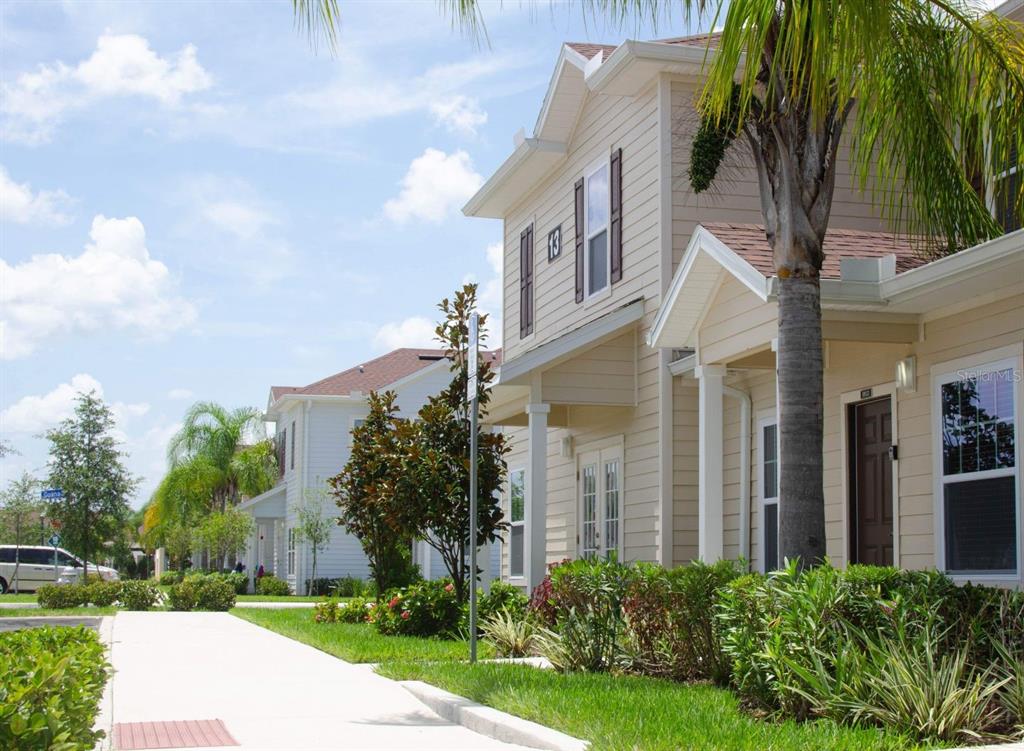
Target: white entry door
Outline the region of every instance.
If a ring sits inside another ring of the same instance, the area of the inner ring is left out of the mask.
[[[583,452],[579,455],[579,493],[580,507],[579,512],[580,526],[578,536],[579,555],[584,558],[608,557],[613,553],[621,559],[622,529],[622,449],[618,446]]]

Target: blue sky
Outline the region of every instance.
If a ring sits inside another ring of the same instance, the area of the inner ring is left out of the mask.
[[[344,2],[339,54],[315,53],[293,27],[290,2],[274,2],[6,2],[0,6],[0,258],[2,314],[0,432],[21,454],[0,462],[2,484],[25,469],[43,474],[47,444],[33,436],[68,415],[76,389],[96,388],[114,408],[132,471],[144,478],[135,506],[142,504],[163,473],[165,445],[188,405],[197,399],[263,407],[270,385],[302,385],[400,346],[423,345],[438,301],[469,277],[482,283],[485,307],[500,312],[497,281],[500,222],[462,218],[460,206],[511,151],[514,131],[532,129],[562,40],[616,42],[686,33],[680,16],[657,27],[611,27],[584,18],[577,5],[484,4],[490,46],[454,32],[434,2]]]

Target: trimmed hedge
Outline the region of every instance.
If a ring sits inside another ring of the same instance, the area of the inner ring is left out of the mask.
[[[185,578],[180,584],[174,585],[168,590],[168,605],[171,610],[182,611],[202,610],[207,611],[226,611],[234,607],[236,599],[236,590],[228,581],[215,575],[193,575]]]
[[[292,594],[287,581],[278,578],[272,574],[268,574],[256,580],[256,593],[265,596],[286,596]]]
[[[104,734],[93,730],[104,686],[110,673],[101,642],[93,630],[82,627],[41,627],[0,633],[0,663],[3,667],[3,679],[0,683],[0,748],[27,751],[55,749],[74,751],[91,749]]]
[[[66,584],[62,585],[43,585],[36,590],[36,599],[39,607],[46,609],[67,609],[81,606],[87,603],[88,585],[74,584]]]

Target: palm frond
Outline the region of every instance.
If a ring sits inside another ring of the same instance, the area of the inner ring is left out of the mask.
[[[296,25],[300,32],[306,34],[315,52],[321,43],[325,43],[332,55],[336,52],[338,35],[341,25],[341,19],[338,0],[292,0],[293,10]]]

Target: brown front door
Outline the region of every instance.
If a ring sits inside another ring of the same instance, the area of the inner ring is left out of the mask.
[[[851,427],[851,454],[853,458],[851,506],[852,528],[851,550],[853,562],[878,565],[893,565],[893,506],[892,459],[890,453],[892,442],[892,413],[890,397],[880,399],[853,405],[849,416]]]

